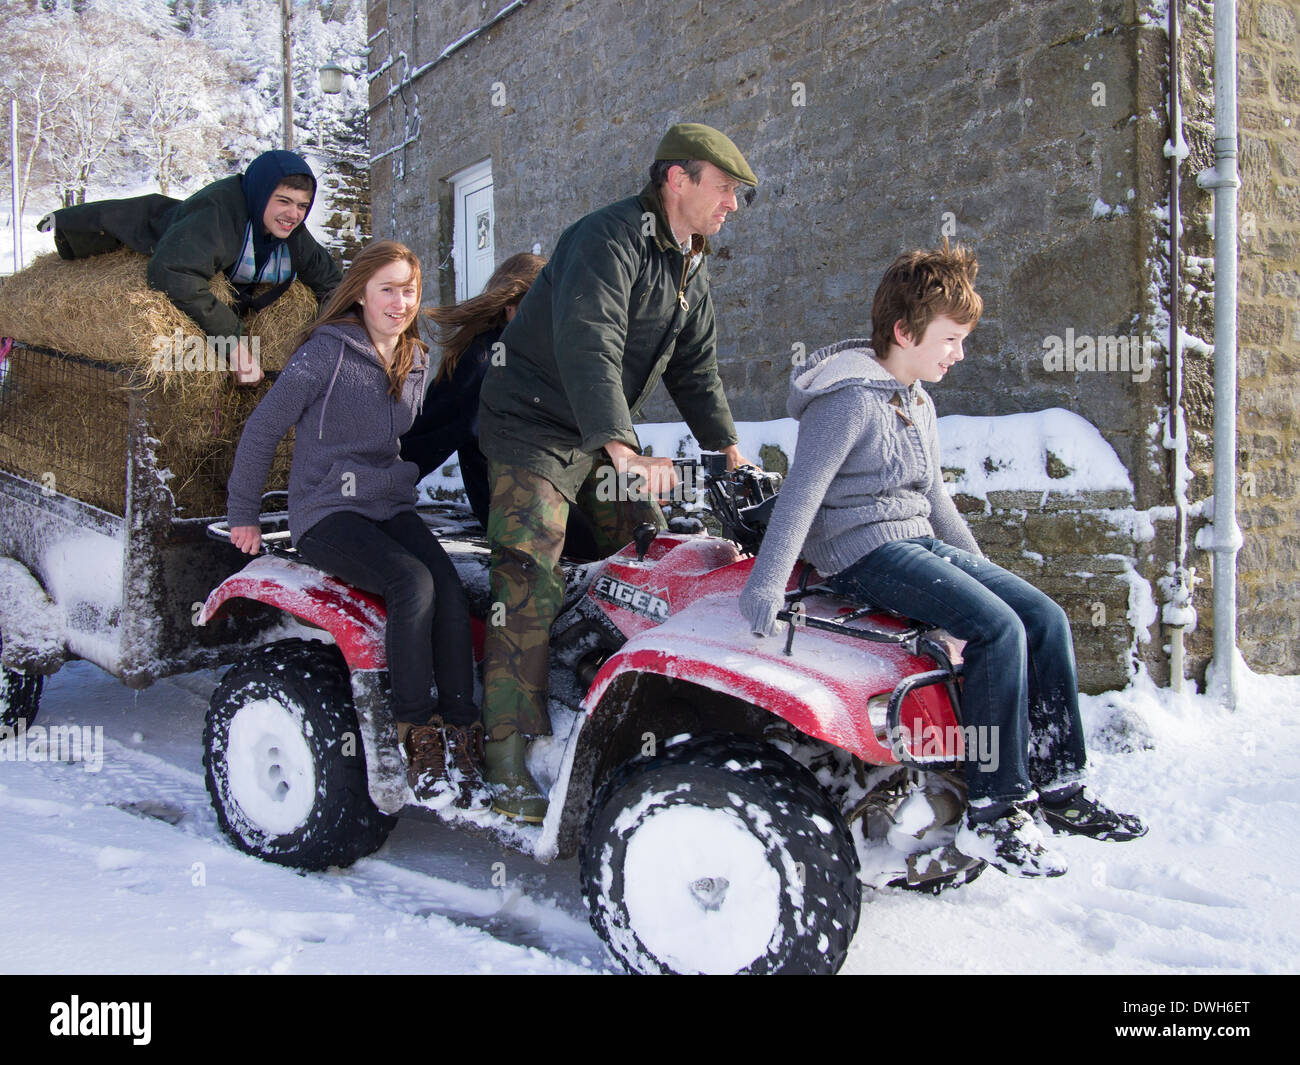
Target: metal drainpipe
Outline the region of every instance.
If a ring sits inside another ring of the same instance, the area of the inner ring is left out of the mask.
[[[1169,159],[1169,405],[1165,444],[1170,451],[1170,486],[1175,512],[1173,564],[1173,585],[1168,590],[1165,617],[1169,640],[1170,687],[1178,693],[1184,690],[1184,625],[1180,620],[1191,600],[1190,580],[1186,568],[1186,486],[1183,470],[1183,444],[1186,430],[1181,406],[1183,377],[1179,331],[1180,266],[1179,237],[1181,218],[1179,191],[1180,165],[1185,153],[1181,134],[1179,42],[1178,35],[1178,0],[1170,0],[1168,18],[1169,68],[1169,143],[1165,149]]]
[[[1212,694],[1232,710],[1237,707],[1236,586],[1236,556],[1243,539],[1236,521],[1237,233],[1236,191],[1240,184],[1237,169],[1236,80],[1236,0],[1214,0],[1215,166],[1198,174],[1197,185],[1214,191],[1215,289],[1214,386],[1215,403],[1214,426],[1213,608],[1214,654],[1211,666]]]

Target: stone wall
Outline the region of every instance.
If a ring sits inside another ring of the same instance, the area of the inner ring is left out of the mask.
[[[331,248],[337,255],[346,269],[362,246],[371,238],[371,216],[368,168],[347,158],[334,158],[326,175],[321,178],[322,185],[328,188],[333,212],[321,222]]]
[[[1239,522],[1246,540],[1238,557],[1239,643],[1248,663],[1258,671],[1295,673],[1300,670],[1300,391],[1295,384],[1300,365],[1300,0],[1241,0],[1239,7],[1240,242],[1238,455],[1239,459]]]
[[[679,118],[705,120],[731,133],[764,181],[757,203],[733,216],[717,239],[713,269],[724,377],[738,417],[756,419],[783,415],[783,383],[794,345],[815,346],[865,331],[872,292],[886,265],[903,249],[936,242],[944,230],[978,248],[987,313],[969,346],[971,356],[940,397],[944,412],[989,414],[1067,405],[1100,427],[1131,468],[1145,451],[1145,420],[1131,388],[1042,369],[1045,335],[1130,335],[1142,308],[1139,213],[1160,191],[1134,164],[1141,136],[1164,138],[1137,114],[1137,54],[1154,31],[1137,22],[1131,0],[1081,4],[1074,0],[854,3],[720,4],[673,0],[650,9],[603,0],[529,4],[427,71],[390,102],[381,104],[400,70],[426,65],[485,17],[477,5],[381,0],[372,5],[373,69],[392,61],[372,85],[372,156],[410,137],[418,111],[418,139],[374,165],[375,232],[407,239],[440,264],[449,250],[447,176],[484,158],[493,158],[498,254],[553,245],[561,229],[587,211],[639,189],[662,129]],[[646,417],[669,418],[672,410],[661,392]]]
[[[1095,693],[1124,687],[1134,664],[1146,652],[1145,627],[1135,623],[1151,618],[1150,586],[1133,562],[1144,553],[1152,528],[1133,510],[1131,495],[1119,491],[1070,493],[994,491],[984,500],[957,495],[956,501],[987,557],[1024,577],[1062,606],[1072,623],[1081,691]]]

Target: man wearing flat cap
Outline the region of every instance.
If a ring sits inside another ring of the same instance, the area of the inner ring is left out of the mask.
[[[750,200],[758,181],[741,153],[726,135],[700,123],[674,125],[660,143],[643,192],[596,211],[568,227],[503,334],[504,358],[492,361],[482,387],[479,415],[479,445],[489,461],[492,602],[505,605],[486,632],[484,712],[487,772],[495,810],[522,820],[541,821],[547,803],[525,766],[526,737],[550,734],[547,695],[549,628],[562,603],[564,584],[559,564],[569,507],[575,504],[590,521],[600,553],[609,555],[631,541],[634,526],[643,521],[664,525],[655,500],[677,486],[671,458],[643,456],[632,422],[661,379],[702,449],[726,453],[729,467],[745,463],[717,368],[715,323],[705,262],[709,237],[717,233],[742,196]],[[610,485],[639,486],[641,498],[610,499]]]

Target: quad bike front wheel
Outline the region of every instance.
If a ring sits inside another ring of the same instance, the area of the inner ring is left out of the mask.
[[[842,817],[809,772],[771,745],[747,738],[727,735],[689,740],[652,759],[628,764],[605,783],[593,807],[580,857],[583,887],[594,929],[628,970],[645,973],[834,973],[842,965],[858,922],[861,894],[856,854]]]
[[[204,732],[206,783],[221,828],[238,849],[273,862],[309,871],[348,865],[380,848],[397,820],[377,810],[369,796],[364,756],[346,667],[336,647],[302,640],[287,640],[258,649],[227,672],[212,695]]]

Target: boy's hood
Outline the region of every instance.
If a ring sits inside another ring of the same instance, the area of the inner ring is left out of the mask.
[[[270,197],[283,179],[291,174],[306,174],[315,182],[314,173],[304,159],[292,152],[285,150],[273,150],[261,154],[251,162],[241,178],[241,186],[244,193],[254,236],[270,243],[279,243],[281,239],[270,236],[262,229],[262,220]],[[314,205],[315,190],[311,198]]]
[[[841,341],[815,351],[791,371],[787,408],[789,416],[798,419],[812,399],[844,387],[863,386],[889,392],[908,392],[912,391],[883,368],[871,349],[869,339],[858,338]]]

